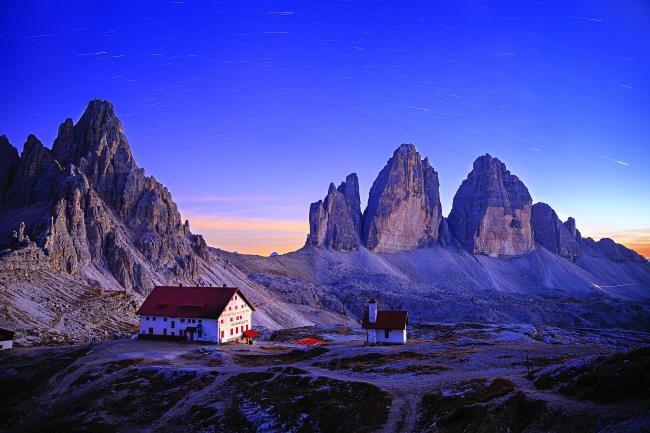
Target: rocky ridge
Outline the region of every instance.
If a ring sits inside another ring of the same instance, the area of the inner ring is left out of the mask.
[[[433,245],[437,241],[439,228],[442,219],[440,199],[438,174],[431,166],[427,158],[422,159],[413,144],[402,144],[393,154],[372,185],[369,196],[368,205],[363,216],[363,238],[367,247],[375,252],[389,252],[407,250]]]
[[[31,297],[37,287],[70,285],[69,298],[73,300],[85,296],[83,287],[99,287],[103,290],[125,291],[139,300],[156,284],[206,285],[236,284],[246,292],[252,302],[261,302],[259,324],[271,328],[312,323],[307,317],[287,305],[273,301],[265,288],[250,281],[237,269],[210,253],[202,236],[191,233],[189,221],[183,222],[169,191],[152,176],[146,176],[144,170],[137,166],[121,123],[109,101],[92,100],[77,123],[67,118],[61,125],[52,149],[46,147],[33,135],[29,136],[20,155],[4,136],[0,137],[0,262],[0,272],[16,278],[0,279],[0,299],[17,307],[13,314],[0,317],[0,325],[15,329],[22,335],[53,327],[51,320],[34,321],[26,320],[30,315],[51,316],[46,303],[26,303],[13,297],[12,292]],[[38,257],[38,269],[43,269],[33,277],[19,273],[14,265],[23,259]],[[125,313],[132,323],[135,319],[133,309]],[[54,297],[63,296],[66,290],[55,291]],[[72,332],[72,326],[62,328],[60,332]]]
[[[341,251],[349,251],[357,249],[360,244],[361,216],[358,176],[353,173],[346,177],[345,181],[340,184],[338,188],[332,183],[329,188],[328,193],[325,199],[311,204],[309,213],[310,233],[307,241],[307,245],[326,247]]]
[[[581,238],[579,233],[575,227],[575,219],[569,218],[564,224],[558,217],[555,211],[547,203],[537,203],[532,206],[531,222],[533,229],[535,242],[552,252],[575,262],[580,254],[580,248]]]
[[[73,274],[92,264],[116,280],[119,286],[145,294],[160,278],[199,281],[197,257],[207,258],[207,246],[201,237],[193,235],[183,223],[168,190],[136,165],[121,123],[115,114],[112,104],[105,101],[95,100],[90,102],[76,126],[70,118],[62,123],[52,150],[47,149],[31,134],[24,147],[11,182],[3,188],[4,202],[0,212],[5,216],[2,230],[5,234],[24,220],[27,235],[49,256],[54,268]],[[15,210],[28,207],[16,215]]]
[[[387,308],[409,309],[414,321],[445,320],[508,320],[548,323],[634,326],[648,316],[650,269],[645,258],[611,240],[582,238],[572,217],[562,224],[553,210],[540,204],[533,207],[529,191],[499,160],[488,155],[479,158],[454,199],[454,209],[447,220],[441,215],[437,172],[407,143],[398,148],[374,182],[366,212],[361,213],[357,175],[352,174],[337,188],[332,184],[325,199],[310,206],[310,233],[306,247],[294,253],[266,258],[229,253],[207,247],[202,237],[191,232],[189,222],[183,222],[168,190],[136,164],[121,124],[108,101],[92,101],[78,122],[64,121],[51,151],[30,135],[20,156],[5,137],[0,137],[0,301],[0,326],[16,329],[28,344],[36,344],[53,330],[73,342],[107,329],[116,334],[135,324],[132,307],[155,284],[225,284],[239,286],[257,307],[256,325],[271,328],[351,322],[361,316],[366,298],[379,297]],[[114,304],[117,315],[100,313],[118,327],[94,317],[97,311],[109,311]],[[77,311],[76,321],[56,312]]]

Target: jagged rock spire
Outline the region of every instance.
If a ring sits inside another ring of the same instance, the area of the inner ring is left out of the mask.
[[[474,253],[498,256],[518,255],[530,252],[534,247],[533,235],[530,222],[532,199],[525,185],[514,175],[510,173],[502,162],[486,153],[475,160],[472,171],[468,175],[467,179],[463,181],[454,198],[452,210],[448,218],[450,229],[466,250]]]
[[[422,160],[413,144],[402,144],[395,151],[374,182],[370,191],[368,205],[363,217],[363,240],[369,249],[379,252],[385,252],[407,250],[433,245],[437,241],[440,224],[442,220],[438,174],[431,166],[427,158]]]
[[[338,188],[331,182],[325,199],[311,204],[309,213],[310,231],[307,241],[307,245],[329,248],[341,251],[348,251],[357,249],[360,244],[361,215],[358,177],[354,172],[346,177],[345,181],[340,184]]]
[[[576,261],[580,252],[580,246],[574,219],[570,217],[566,223],[562,223],[553,209],[547,203],[535,203],[532,208],[531,222],[534,234],[534,238],[536,242],[545,248],[555,253],[572,261]]]
[[[19,163],[20,159],[17,149],[11,145],[8,139],[5,135],[1,135],[0,138],[0,206],[1,208],[4,201],[4,196],[9,188],[15,171]]]

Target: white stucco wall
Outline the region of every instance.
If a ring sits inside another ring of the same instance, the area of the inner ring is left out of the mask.
[[[386,338],[384,329],[367,329],[367,337],[368,343],[372,344],[377,343],[400,344],[406,343],[407,339],[407,330],[390,330],[389,333],[388,338]]]
[[[244,331],[252,328],[252,311],[249,305],[236,293],[226,306],[218,319],[194,319],[179,317],[145,316],[140,316],[140,334],[147,334],[176,336],[183,335],[183,331],[188,327],[192,327],[196,328],[199,324],[202,325],[202,335],[200,338],[196,332],[194,334],[194,340],[198,341],[215,342],[226,342],[240,339]],[[220,336],[223,330],[223,338]]]
[[[203,336],[199,337],[197,332],[194,333],[194,339],[198,341],[217,342],[218,330],[218,323],[216,319],[200,319],[177,317],[147,316],[140,316],[140,333],[147,334],[177,336],[182,336],[186,328],[191,327],[196,328],[201,325]],[[165,329],[167,332],[165,335]]]
[[[11,349],[13,346],[13,341],[11,340],[6,340],[4,341],[0,341],[0,350]]]
[[[244,331],[252,329],[252,311],[247,303],[236,293],[224,309],[219,319],[219,336],[221,342],[233,341],[241,338]],[[221,336],[223,331],[223,338]]]

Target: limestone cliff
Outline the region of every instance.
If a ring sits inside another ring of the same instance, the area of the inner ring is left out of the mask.
[[[574,262],[580,253],[580,245],[575,226],[575,219],[569,218],[566,223],[562,223],[553,209],[547,203],[537,203],[532,206],[531,222],[534,234],[535,241],[547,249]]]
[[[353,173],[346,177],[345,181],[340,184],[338,188],[332,183],[329,188],[328,193],[325,199],[311,204],[309,214],[310,231],[307,241],[307,245],[323,247],[341,251],[349,251],[357,249],[360,244],[361,215],[359,189],[357,175]]]
[[[475,160],[472,170],[459,188],[453,200],[453,207],[448,219],[450,230],[461,243],[465,249],[473,253],[495,256],[509,256],[529,253],[534,247],[533,233],[531,227],[531,211],[532,199],[525,185],[514,175],[510,173],[502,162],[486,153]]]
[[[438,239],[439,230],[442,220],[438,174],[431,166],[427,158],[422,160],[414,145],[410,144],[402,144],[393,154],[374,182],[370,191],[368,205],[363,216],[363,239],[367,248],[377,252],[388,252],[408,250],[434,245]]]
[[[9,234],[24,221],[26,234],[43,249],[56,269],[73,274],[89,264],[112,277],[124,288],[144,292],[158,282],[171,281],[198,281],[198,258],[207,259],[207,246],[201,237],[190,232],[189,225],[184,224],[168,190],[136,165],[121,124],[109,102],[94,99],[88,106],[77,125],[69,118],[61,125],[52,150],[47,149],[31,134],[18,161],[11,160],[0,167],[0,189],[3,199],[0,203],[0,244],[9,242]],[[13,154],[6,140],[0,140],[0,152],[9,155]]]

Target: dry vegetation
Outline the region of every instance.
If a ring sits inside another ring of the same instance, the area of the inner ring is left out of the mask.
[[[76,361],[79,357],[84,356],[88,351],[83,348],[76,347],[51,350],[44,349],[36,350],[29,356],[18,356],[8,350],[0,354],[0,364],[3,370],[0,376],[0,420],[0,426],[6,425],[11,415],[17,412],[19,407],[29,403],[32,397],[42,392],[47,388],[50,378]]]
[[[327,348],[319,347],[301,350],[295,349],[287,353],[283,353],[264,355],[236,355],[235,360],[239,365],[249,367],[283,365],[290,364],[316,358],[328,352]]]
[[[586,363],[577,367],[555,370],[540,374],[535,381],[535,386],[541,389],[554,389],[566,395],[576,399],[610,403],[630,401],[644,401],[650,408],[650,347],[645,347],[635,350],[597,359],[592,363]]]
[[[411,361],[431,361],[433,356],[426,354],[409,351],[402,351],[394,353],[386,354],[374,352],[364,354],[351,357],[335,358],[329,361],[317,362],[312,365],[333,370],[350,370],[356,373],[407,374],[431,374],[449,369],[443,365],[419,364],[413,364],[403,365]]]
[[[490,381],[486,379],[476,379],[460,383],[450,392],[441,392],[424,395],[419,407],[420,417],[416,427],[418,431],[426,431],[448,433],[458,433],[470,431],[478,433],[487,432],[521,432],[533,421],[534,415],[543,408],[543,403],[527,399],[523,393],[519,392],[514,384],[508,380],[499,378]],[[506,400],[497,403],[487,404],[502,397]]]
[[[233,389],[234,395],[232,404],[221,427],[226,431],[254,431],[250,422],[246,423],[242,412],[254,412],[260,421],[276,425],[278,430],[308,432],[369,432],[374,431],[385,423],[391,401],[388,394],[375,386],[367,383],[336,380],[330,378],[268,372],[258,372],[241,374],[229,380],[228,386]],[[257,386],[249,386],[252,382]]]

